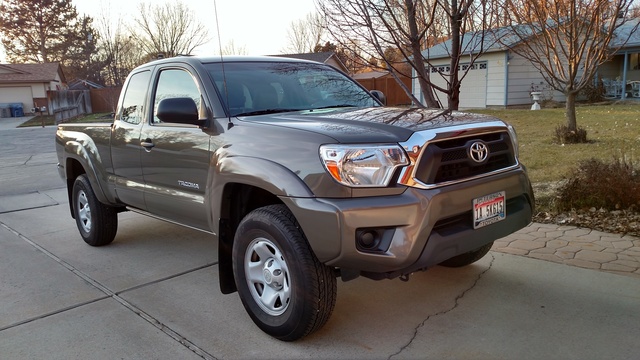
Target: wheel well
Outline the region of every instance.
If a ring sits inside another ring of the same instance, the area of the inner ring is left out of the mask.
[[[86,173],[85,169],[82,166],[79,161],[72,159],[68,159],[65,168],[66,174],[67,192],[69,203],[69,208],[71,213],[71,217],[75,219],[73,208],[72,194],[74,183],[76,178],[81,175]]]
[[[256,209],[264,206],[276,204],[282,204],[282,201],[275,195],[261,188],[249,185],[233,183],[225,186],[222,198],[218,239],[219,243],[219,272],[221,292],[225,294],[233,293],[237,290],[235,284],[231,259],[232,255],[233,242],[236,230],[240,222],[247,214]]]

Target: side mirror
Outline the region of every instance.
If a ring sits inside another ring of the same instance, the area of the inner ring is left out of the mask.
[[[371,90],[370,92],[372,95],[374,97],[381,103],[386,106],[387,100],[386,102],[386,97],[382,91],[376,90]]]
[[[196,103],[191,97],[180,97],[178,98],[167,98],[160,101],[158,105],[156,115],[162,122],[198,125],[202,125],[199,119],[199,115]]]

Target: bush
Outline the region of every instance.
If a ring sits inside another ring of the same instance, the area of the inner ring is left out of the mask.
[[[636,210],[640,205],[640,174],[635,170],[632,162],[623,157],[619,159],[615,159],[610,163],[606,163],[601,160],[591,159],[580,162],[578,167],[574,169],[563,184],[557,189],[556,205],[558,211],[568,211],[572,209],[588,209],[592,208],[609,210],[632,209]]]
[[[575,131],[571,130],[565,125],[561,125],[556,128],[556,141],[561,144],[569,144],[586,143],[588,142],[587,137],[587,131],[583,128],[579,128]]]
[[[605,93],[605,89],[602,81],[598,81],[597,84],[588,84],[581,90],[580,95],[585,98],[588,103],[596,103],[605,100],[604,93]]]

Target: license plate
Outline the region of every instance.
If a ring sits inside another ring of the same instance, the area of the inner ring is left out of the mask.
[[[473,200],[474,226],[474,230],[503,220],[506,218],[505,197],[505,191],[498,192],[480,197]]]

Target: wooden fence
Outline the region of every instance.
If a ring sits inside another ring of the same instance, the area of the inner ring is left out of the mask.
[[[48,113],[55,116],[56,123],[60,123],[72,118],[85,114],[98,113],[114,113],[116,109],[118,99],[122,87],[85,90],[73,90],[49,91],[47,95],[48,109]]]
[[[61,91],[50,91],[47,93],[48,107],[48,112],[55,116],[55,122],[60,123],[83,114],[88,114],[92,113],[90,94],[88,90],[63,90]]]
[[[385,77],[361,79],[357,79],[358,82],[368,90],[378,90],[383,92],[386,97],[388,106],[406,105],[410,105],[411,101],[402,88],[393,77],[389,76],[383,76]],[[402,78],[403,83],[407,86],[408,89],[411,89],[411,78]]]
[[[117,87],[114,87],[98,89],[91,89],[90,91],[92,108],[94,113],[115,113],[119,97],[122,87],[121,86]]]

